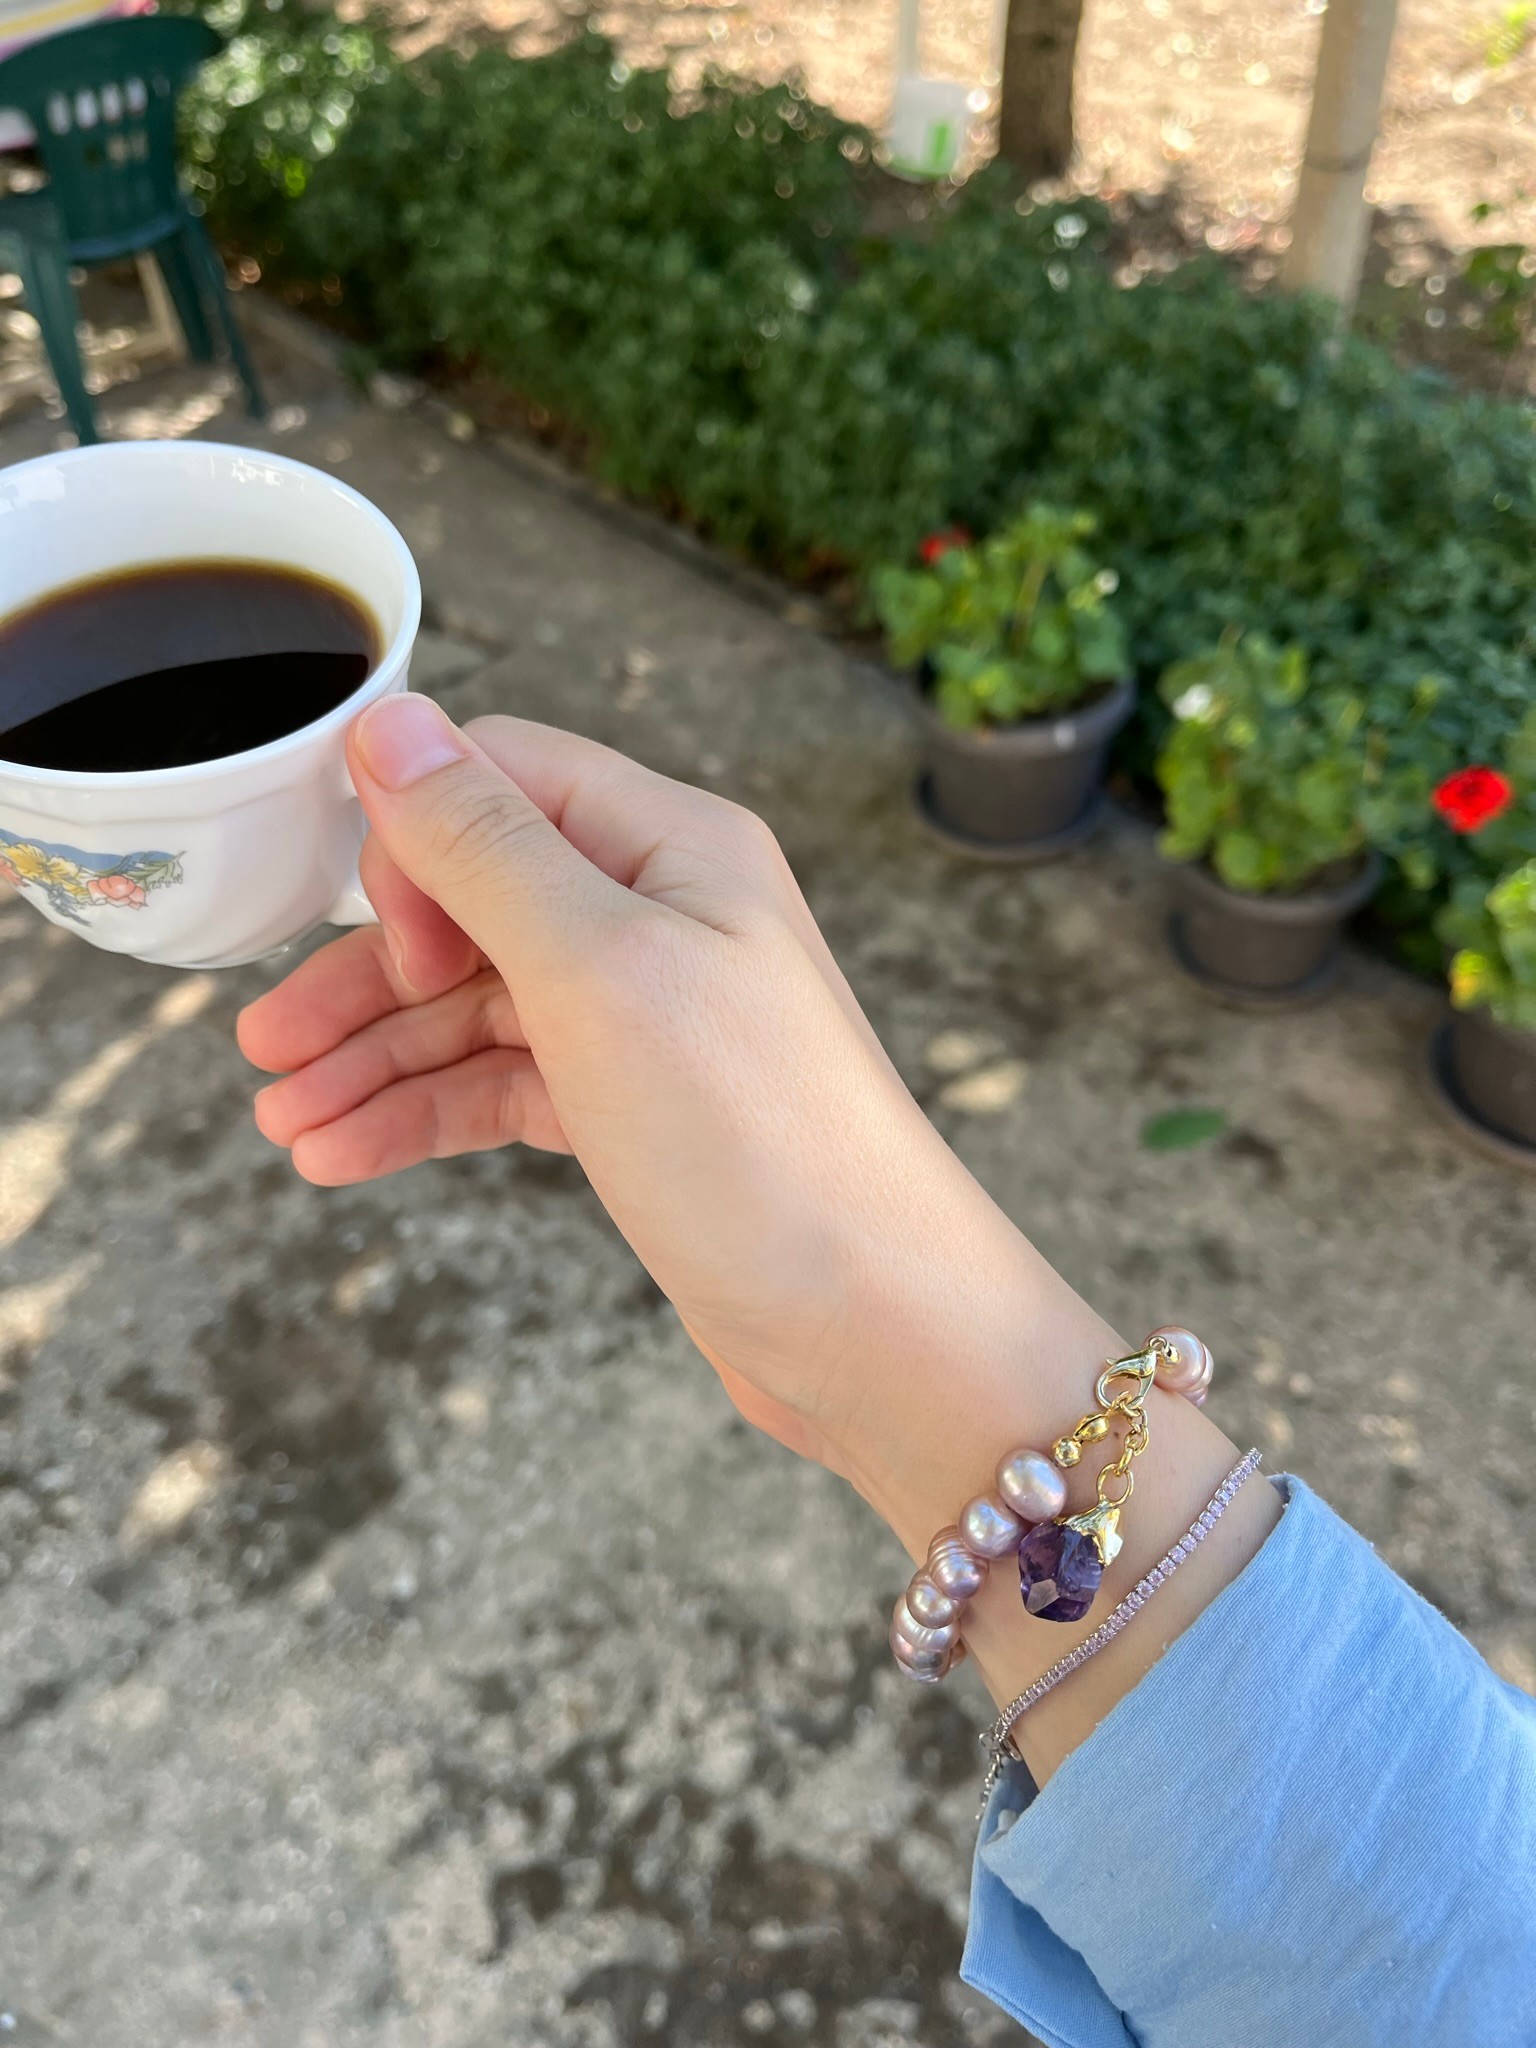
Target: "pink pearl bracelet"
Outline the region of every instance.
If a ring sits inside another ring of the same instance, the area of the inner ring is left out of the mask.
[[[967,1605],[985,1584],[993,1562],[1009,1554],[1018,1558],[1026,1610],[1049,1620],[1080,1620],[1120,1544],[1116,1521],[1134,1482],[1128,1465],[1147,1441],[1144,1400],[1151,1383],[1201,1404],[1213,1374],[1212,1354],[1193,1332],[1169,1325],[1153,1333],[1140,1353],[1106,1363],[1095,1388],[1100,1406],[1047,1453],[1027,1446],[1008,1453],[996,1469],[995,1490],[977,1495],[933,1540],[925,1562],[895,1606],[889,1640],[898,1665],[917,1682],[932,1683],[944,1677],[965,1654],[960,1630]],[[1067,1471],[1079,1464],[1083,1446],[1107,1438],[1112,1422],[1124,1419],[1131,1427],[1119,1456],[1100,1476],[1098,1505],[1077,1517],[1066,1516]],[[1119,1478],[1124,1490],[1111,1499],[1105,1487],[1109,1478]],[[1111,1388],[1128,1380],[1131,1390],[1117,1395]]]

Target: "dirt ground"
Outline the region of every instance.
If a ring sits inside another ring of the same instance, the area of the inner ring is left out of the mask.
[[[1080,182],[1091,188],[1152,191],[1175,183],[1213,230],[1217,247],[1254,225],[1269,231],[1282,223],[1294,190],[1324,0],[1086,0],[1077,82]],[[1495,68],[1486,55],[1502,17],[1501,0],[1403,0],[1369,195],[1382,208],[1415,210],[1430,233],[1451,247],[1476,239],[1524,239],[1536,229],[1536,46]],[[716,63],[764,75],[800,68],[815,96],[875,127],[884,117],[894,65],[897,0],[597,0],[590,17],[640,62]],[[1000,0],[926,0],[922,49],[924,70],[968,82],[995,104],[1000,48]],[[396,12],[425,39],[480,25],[509,33],[520,47],[535,48],[579,10],[555,0],[391,0]],[[1474,229],[1470,210],[1486,200],[1510,209],[1498,221]],[[978,150],[990,151],[990,111],[982,111],[975,130]]]

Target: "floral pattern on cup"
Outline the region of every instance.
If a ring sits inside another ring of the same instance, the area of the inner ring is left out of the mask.
[[[159,851],[141,851],[123,855],[92,853],[70,846],[22,838],[0,829],[0,883],[23,892],[37,890],[56,914],[81,925],[89,922],[84,913],[91,910],[138,910],[144,908],[152,891],[182,882],[180,857]]]

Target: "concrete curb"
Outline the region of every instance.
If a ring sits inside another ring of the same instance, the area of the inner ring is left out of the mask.
[[[262,291],[247,287],[237,291],[235,300],[238,317],[248,329],[272,345],[281,347],[310,366],[344,378],[345,343],[320,325]]]

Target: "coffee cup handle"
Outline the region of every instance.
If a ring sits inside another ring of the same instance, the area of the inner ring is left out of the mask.
[[[352,874],[326,914],[324,922],[341,927],[354,927],[378,924],[380,920],[362,885],[358,865],[354,863]]]

